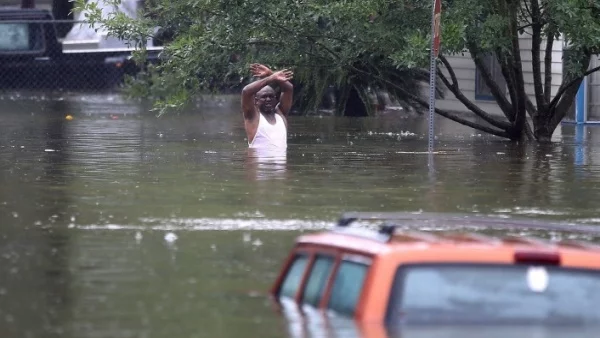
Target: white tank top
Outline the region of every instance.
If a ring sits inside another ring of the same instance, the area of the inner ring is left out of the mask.
[[[258,113],[259,119],[258,127],[254,139],[249,144],[249,148],[254,148],[287,149],[287,131],[285,123],[283,119],[279,114],[275,113],[275,119],[276,121],[274,125],[270,124],[262,114],[263,113]]]

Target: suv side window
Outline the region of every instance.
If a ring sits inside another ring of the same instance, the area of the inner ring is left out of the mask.
[[[332,269],[334,262],[334,258],[330,256],[317,255],[313,264],[303,295],[302,302],[317,307],[321,299]]]
[[[291,298],[295,297],[302,280],[306,266],[308,262],[309,257],[305,254],[298,254],[295,258],[287,272],[286,276],[281,286],[280,290],[279,295]]]
[[[362,287],[364,283],[369,265],[365,263],[347,260],[343,260],[340,264],[332,287],[331,294],[327,307],[329,309],[343,315],[353,316],[355,311],[358,300],[362,292]]]

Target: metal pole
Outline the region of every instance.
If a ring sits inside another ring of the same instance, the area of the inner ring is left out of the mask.
[[[428,149],[429,153],[433,153],[434,141],[434,125],[435,103],[437,69],[436,64],[437,54],[438,56],[439,43],[441,12],[441,0],[433,0],[432,9],[431,34],[432,39],[431,43],[430,60],[430,94],[429,108]]]

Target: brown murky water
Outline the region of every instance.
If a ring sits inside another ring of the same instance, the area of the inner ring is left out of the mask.
[[[2,337],[301,337],[303,330],[313,337],[320,336],[318,325],[309,329],[277,313],[265,294],[298,232],[329,227],[343,211],[410,211],[457,212],[527,216],[600,224],[597,208],[600,192],[600,128],[563,126],[556,136],[563,142],[544,146],[512,145],[438,118],[436,148],[432,163],[427,156],[427,123],[425,118],[407,118],[395,113],[374,118],[356,119],[311,116],[291,118],[288,154],[268,159],[248,152],[237,101],[227,96],[206,102],[193,111],[156,118],[145,105],[126,101],[114,95],[91,95],[5,93],[0,99],[0,330]]]

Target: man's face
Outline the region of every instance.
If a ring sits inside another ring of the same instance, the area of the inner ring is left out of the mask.
[[[255,103],[259,110],[264,113],[273,113],[278,102],[275,95],[275,91],[269,87],[265,87],[258,92],[255,97]]]

